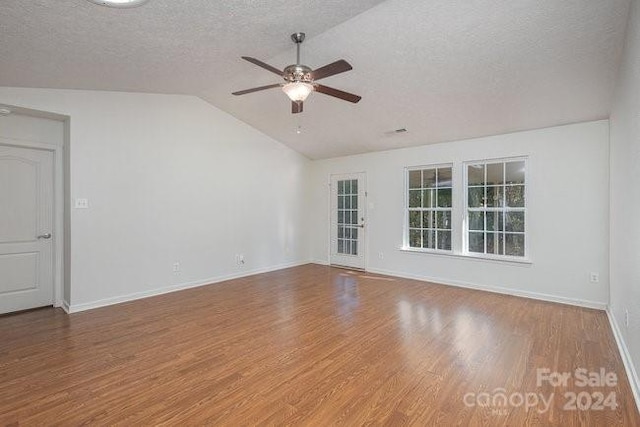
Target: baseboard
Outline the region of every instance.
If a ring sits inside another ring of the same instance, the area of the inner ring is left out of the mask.
[[[258,269],[243,271],[236,273],[204,279],[199,281],[180,284],[119,296],[78,304],[73,304],[69,305],[64,302],[62,306],[65,311],[70,314],[121,303],[150,297],[178,291],[218,283],[229,280],[246,277],[250,276],[308,264],[311,262],[307,260],[277,265]]]
[[[615,317],[610,307],[607,307],[606,311],[614,337],[620,353],[626,372],[635,400],[638,411],[640,411],[640,379],[634,365],[623,335]]]
[[[70,310],[70,306],[68,302],[64,300],[63,300],[60,305],[59,307],[62,308],[68,315],[71,311]]]
[[[313,260],[311,260],[310,263],[321,265],[326,265],[324,266],[330,265],[329,261],[325,260],[315,259]]]
[[[606,310],[608,304],[595,301],[584,300],[564,297],[553,295],[512,289],[500,287],[475,284],[474,283],[431,277],[409,274],[395,271],[379,269],[367,269],[368,272],[403,278],[424,281],[439,284],[447,285],[502,294],[533,299],[576,306],[601,310]]]

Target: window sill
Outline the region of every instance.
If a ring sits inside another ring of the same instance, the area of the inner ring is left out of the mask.
[[[534,263],[528,258],[501,256],[493,256],[470,254],[450,251],[432,250],[418,249],[407,247],[402,247],[398,249],[403,252],[449,257],[474,260],[481,261],[485,261],[508,264],[514,264],[528,266]]]

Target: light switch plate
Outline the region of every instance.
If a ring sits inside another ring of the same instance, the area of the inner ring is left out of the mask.
[[[74,205],[76,209],[87,209],[89,208],[89,204],[88,199],[84,198],[79,198],[75,199],[75,205]]]

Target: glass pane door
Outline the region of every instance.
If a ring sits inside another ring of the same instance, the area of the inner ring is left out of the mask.
[[[364,269],[363,243],[365,226],[364,205],[365,194],[364,189],[364,174],[351,174],[347,175],[333,175],[331,181],[331,234],[330,238],[331,248],[331,264]]]

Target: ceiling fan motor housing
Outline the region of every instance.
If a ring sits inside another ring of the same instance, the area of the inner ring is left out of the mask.
[[[285,81],[290,82],[300,82],[311,83],[313,79],[312,79],[311,75],[312,69],[308,66],[297,64],[286,66],[283,72],[283,77]]]

